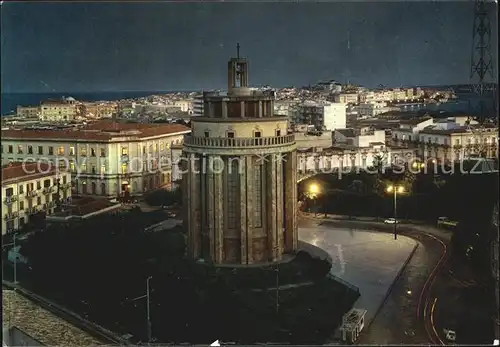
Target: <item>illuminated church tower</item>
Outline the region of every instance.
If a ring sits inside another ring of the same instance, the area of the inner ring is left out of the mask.
[[[191,120],[192,133],[184,139],[183,157],[184,161],[183,191],[185,215],[184,221],[188,236],[188,255],[195,259],[202,259],[213,264],[253,264],[280,261],[285,253],[291,253],[297,249],[297,185],[296,172],[297,168],[296,145],[293,134],[288,134],[288,117],[274,116],[274,92],[255,90],[248,87],[248,60],[240,58],[238,44],[238,54],[228,62],[228,93],[212,92],[204,93],[204,114]]]

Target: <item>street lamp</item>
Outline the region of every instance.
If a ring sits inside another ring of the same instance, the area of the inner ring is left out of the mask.
[[[403,186],[399,186],[391,185],[387,187],[387,192],[393,194],[394,204],[394,238],[396,241],[397,237],[397,226],[398,222],[397,217],[397,196],[398,194],[402,194],[406,191],[405,190]]]
[[[130,300],[132,302],[141,299],[146,298],[146,312],[147,318],[146,316],[147,322],[147,327],[148,343],[152,343],[152,327],[150,315],[150,281],[152,277],[153,276],[149,276],[146,280],[146,294]]]
[[[416,161],[414,163],[413,161],[412,168],[417,169],[421,169],[425,168],[425,164],[424,163],[420,163]]]
[[[315,216],[317,215],[316,203],[317,203],[316,199],[320,192],[320,188],[318,184],[314,183],[309,186],[309,193],[310,197],[314,200]]]

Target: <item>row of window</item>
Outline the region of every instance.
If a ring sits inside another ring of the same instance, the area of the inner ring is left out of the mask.
[[[438,137],[430,138],[432,137],[427,137],[427,143],[438,143],[439,141]],[[489,138],[485,137],[481,140],[483,144],[487,144],[489,140]],[[454,145],[459,146],[460,144],[460,139],[456,139],[455,138]],[[473,140],[472,138],[467,138],[467,144],[472,144]],[[448,145],[448,139],[444,137],[443,142],[444,145]],[[492,137],[490,143],[494,144],[496,141],[495,137]],[[479,144],[481,141],[477,138],[474,139],[475,144]],[[420,140],[421,142],[425,142],[425,137],[421,135]],[[410,134],[408,137],[408,141],[412,141],[412,137]],[[402,135],[402,140],[406,140],[406,135]],[[398,138],[397,134],[395,134],[394,139],[397,140]],[[416,140],[418,140],[418,137],[416,137]]]
[[[182,140],[178,139],[178,140],[167,142],[160,141],[159,145],[158,143],[149,144],[148,148],[148,152],[150,153],[154,153],[158,152],[158,147],[160,152],[162,152],[165,150],[169,150],[171,145],[178,145],[182,143]],[[128,147],[121,147],[121,154],[122,156],[126,156],[129,154]],[[146,152],[146,146],[143,146],[142,151],[144,155]]]
[[[21,200],[19,202],[19,211],[22,211],[26,209],[30,209],[34,207],[34,206],[38,206],[42,205],[51,201],[57,201],[58,197],[57,194],[52,194],[52,197],[47,196],[43,197],[44,196],[38,196],[36,199],[36,203],[34,203],[34,200],[30,199],[26,201],[27,203],[25,204],[25,201]],[[12,206],[9,206],[7,213],[12,213]],[[63,192],[63,194],[62,198],[65,199],[66,197],[66,192]]]
[[[80,156],[88,156],[95,157],[99,155],[101,157],[106,157],[106,148],[101,148],[97,149],[92,147],[88,151],[86,146],[80,148]],[[16,152],[17,150],[17,154],[35,154],[35,150],[34,146],[30,145],[17,145]],[[59,156],[63,156],[66,154],[66,150],[64,146],[59,146],[54,152],[54,146],[48,146],[48,155],[54,155],[55,152]],[[160,151],[168,150],[170,147],[170,143],[166,142],[160,142],[159,147]],[[158,151],[158,142],[153,144],[149,145],[149,151],[150,153]],[[68,155],[72,156],[76,156],[76,147],[70,145]],[[45,154],[44,150],[44,146],[37,146],[36,150],[36,154],[41,155]],[[7,154],[14,154],[14,145],[7,145]],[[121,155],[128,155],[128,147],[121,147]],[[180,144],[182,140],[172,141],[172,144]],[[143,146],[143,153],[146,153],[146,146]],[[1,145],[1,152],[4,153],[3,145]]]
[[[329,160],[325,160],[323,163],[323,168],[325,169],[329,169],[334,168],[333,163],[333,162]],[[320,161],[316,161],[314,164],[315,169],[318,170],[322,167],[321,166]],[[367,161],[364,157],[361,161],[361,167],[367,167]],[[355,158],[350,160],[350,164],[351,168],[356,166],[356,162]],[[301,162],[303,163],[299,163],[299,166],[303,166],[304,168],[308,168],[307,162]],[[338,163],[340,167],[344,167],[344,162],[342,161]],[[385,163],[388,160],[384,160]]]
[[[235,132],[233,131],[226,131],[226,138],[235,138]],[[257,130],[254,130],[253,133],[253,137],[258,138],[262,137],[262,135],[261,131]],[[276,129],[275,132],[275,136],[277,137],[282,136],[282,132],[280,129]],[[210,137],[210,131],[205,131],[204,134],[205,137]]]
[[[155,170],[159,169],[159,163],[156,158],[148,163],[147,161],[143,161],[141,168],[135,171],[143,171],[148,169]],[[89,170],[86,163],[80,164],[79,173],[86,173],[97,174],[97,165],[91,165]],[[120,167],[120,173],[125,174],[129,173],[129,163],[122,163]],[[69,168],[71,172],[77,172],[76,164],[73,160],[69,164]],[[101,164],[99,174],[107,174],[107,164]],[[167,163],[165,160],[160,163]]]
[[[64,156],[66,151],[64,146],[59,146],[55,152],[53,146],[48,146],[48,150],[47,155],[53,155],[55,153],[59,156]],[[17,154],[25,154],[25,145],[17,145]],[[34,146],[30,145],[26,145],[26,154],[35,154],[34,150]],[[36,155],[44,155],[44,146],[37,146]],[[87,148],[83,146],[80,150],[80,156],[87,156]],[[8,155],[14,153],[14,145],[8,145],[7,150]],[[74,146],[70,146],[68,155],[74,156],[76,152]],[[95,157],[97,156],[97,150],[94,148],[90,148],[90,156]],[[105,157],[106,153],[105,148],[100,148],[99,150],[100,157]],[[3,144],[1,147],[1,151],[3,154]]]
[[[52,178],[54,179],[46,179],[42,181],[36,181],[36,190],[38,190],[42,189],[42,185],[43,183],[43,188],[47,188],[53,186],[57,186],[57,178]],[[27,192],[35,190],[35,183],[31,182],[32,183],[25,183],[27,184],[22,183],[18,185],[18,194],[24,194],[26,189],[26,193]],[[6,195],[7,197],[15,195],[14,194],[14,187],[10,187],[6,189]],[[62,176],[62,184],[66,184],[67,182],[66,176]]]

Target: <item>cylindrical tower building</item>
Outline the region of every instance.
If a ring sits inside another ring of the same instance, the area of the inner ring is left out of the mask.
[[[285,253],[294,252],[297,248],[297,209],[296,146],[293,134],[288,134],[288,118],[273,115],[274,92],[253,90],[248,87],[248,61],[239,57],[230,59],[228,66],[228,93],[213,92],[204,94],[204,115],[191,120],[192,133],[184,138],[183,161],[183,191],[185,215],[184,221],[188,236],[188,255],[195,259],[201,259],[216,264],[251,264],[280,261]]]

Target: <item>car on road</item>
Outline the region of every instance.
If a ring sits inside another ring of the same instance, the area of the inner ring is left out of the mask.
[[[169,211],[167,213],[167,217],[170,218],[175,218],[178,216],[174,213]]]
[[[399,221],[394,218],[389,218],[383,221],[385,222],[383,223],[388,224],[398,224],[401,222]]]
[[[453,228],[457,226],[459,222],[451,220],[447,217],[438,217],[437,221],[437,225],[438,227]]]

